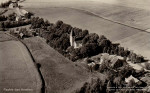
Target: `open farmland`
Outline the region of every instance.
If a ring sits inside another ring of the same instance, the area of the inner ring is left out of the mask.
[[[18,41],[7,41],[3,40],[5,41],[0,41],[0,93],[6,93],[10,92],[12,93],[16,92],[21,93],[40,93],[41,89],[41,85],[42,83],[39,75],[31,57],[30,56],[26,48],[23,44]],[[4,34],[3,37],[5,37]],[[0,35],[2,35],[1,33]]]
[[[150,59],[150,34],[143,32],[139,32],[135,34],[124,39],[116,41],[117,42],[121,43],[122,45],[123,46],[130,49],[139,54],[141,54],[149,59]]]
[[[15,39],[9,36],[3,32],[0,32],[0,42],[9,41],[9,40],[13,40]]]
[[[58,7],[63,7],[74,8],[76,9],[88,11],[97,15],[113,21],[125,24],[130,26],[139,28],[144,30],[149,29],[150,17],[150,9],[149,5],[150,1],[149,0],[145,0],[139,1],[141,0],[135,1],[137,0],[132,1],[128,0],[93,0],[70,0],[72,1],[66,0],[58,0],[54,1],[50,0],[46,0],[42,1],[38,0],[36,2],[33,0],[28,0],[21,4],[27,8],[37,8],[37,6],[40,10],[41,8]],[[30,4],[34,2],[34,5],[32,5]]]
[[[105,79],[103,74],[97,73],[96,72],[92,74],[86,69],[88,68],[83,68],[81,64],[76,64],[72,62],[59,53],[48,45],[39,37],[32,37],[34,38],[25,39],[24,41],[25,43],[31,51],[32,54],[35,59],[36,62],[41,64],[41,68],[40,69],[43,77],[45,81],[45,87],[46,85],[45,91],[48,93],[71,93],[82,86],[85,82],[89,82],[91,79],[92,78],[98,77],[102,79]]]

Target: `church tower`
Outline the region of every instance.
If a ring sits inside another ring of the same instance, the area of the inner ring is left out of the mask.
[[[75,41],[74,37],[75,35],[73,29],[72,29],[70,33],[70,45],[74,47],[74,43]]]

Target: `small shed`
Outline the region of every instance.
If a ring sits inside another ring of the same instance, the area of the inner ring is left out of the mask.
[[[19,35],[22,40],[23,38],[24,34],[21,32]]]

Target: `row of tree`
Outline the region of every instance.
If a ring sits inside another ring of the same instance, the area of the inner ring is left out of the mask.
[[[8,28],[17,27],[27,25],[29,25],[31,22],[30,18],[29,20],[15,21],[8,21],[0,22],[0,28]]]
[[[2,30],[2,31],[6,29],[7,28],[17,27],[31,24],[31,16],[33,16],[33,13],[29,12],[30,13],[26,13],[24,16],[25,19],[24,20],[20,17],[18,21],[16,21],[17,14],[16,13],[12,13],[7,16],[4,15],[0,16],[0,30]]]
[[[0,21],[6,21],[7,19],[7,17],[3,15],[0,15]]]
[[[0,8],[6,8],[10,5],[12,1],[10,0],[8,1],[7,1],[3,3],[0,4]]]
[[[119,46],[119,44],[114,44],[108,39],[103,35],[99,36],[99,35],[95,33],[91,33],[89,34],[88,30],[84,30],[74,27],[71,26],[71,25],[63,23],[63,21],[58,21],[54,24],[46,20],[46,22],[43,18],[35,17],[31,19],[31,28],[36,29],[40,36],[45,38],[48,44],[57,50],[65,56],[67,57],[73,61],[77,60],[81,58],[89,57],[100,53],[106,53],[118,55],[124,57],[125,59],[128,58],[133,62],[140,62],[144,60],[144,57],[136,54],[132,52],[127,49],[123,49],[125,48]],[[75,36],[75,40],[79,40],[82,41],[82,47],[76,48],[72,48],[74,47],[70,46],[69,37],[69,35],[72,29],[73,33],[74,31]],[[137,57],[132,57],[135,56]]]

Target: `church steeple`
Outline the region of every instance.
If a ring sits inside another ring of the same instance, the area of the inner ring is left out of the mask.
[[[73,30],[73,29],[72,27],[70,34],[70,45],[73,46],[74,46],[74,41],[75,39],[74,38],[75,34]]]

